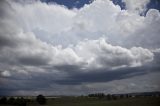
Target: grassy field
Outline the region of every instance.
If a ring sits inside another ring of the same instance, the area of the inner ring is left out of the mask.
[[[133,98],[126,99],[112,100],[108,101],[104,99],[91,98],[83,97],[66,97],[62,98],[57,98],[53,100],[54,99],[49,99],[47,100],[47,104],[43,106],[160,106],[160,98],[153,97]],[[29,103],[28,102],[27,106],[40,106],[39,104],[34,101]]]
[[[107,100],[106,98],[102,98],[80,97],[63,97],[59,98],[48,98],[47,101],[46,105],[39,105],[37,101],[36,102],[35,98],[30,98],[28,102],[27,100],[27,106],[160,106],[160,97],[141,97],[133,98],[129,98],[114,100]],[[0,106],[24,106],[22,105],[8,105],[0,104]]]

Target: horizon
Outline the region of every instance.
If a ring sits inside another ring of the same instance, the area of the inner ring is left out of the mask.
[[[146,93],[144,94],[149,93],[160,93],[160,91],[153,91],[151,92],[135,92],[121,93],[107,93],[99,92],[95,92],[88,94],[74,95],[53,95],[55,94],[49,95],[45,95],[41,94],[35,95],[0,95],[0,97],[35,97],[39,95],[42,95],[46,97],[57,97],[70,96],[80,97],[81,96],[87,96],[91,94],[97,94],[101,93],[105,95],[105,96],[108,95],[121,95],[132,94],[130,95],[135,94],[142,94]]]

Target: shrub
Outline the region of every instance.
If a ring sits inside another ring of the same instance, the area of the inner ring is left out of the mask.
[[[36,99],[37,102],[42,105],[45,104],[46,104],[46,100],[44,96],[42,95],[38,95]]]

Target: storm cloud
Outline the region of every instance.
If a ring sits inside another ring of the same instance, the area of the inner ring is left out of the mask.
[[[159,74],[159,58],[160,52],[158,51],[160,47],[159,32],[160,34],[160,15],[159,11],[155,9],[150,9],[145,15],[141,15],[147,10],[146,6],[149,2],[149,0],[136,1],[132,2],[134,0],[122,0],[126,5],[126,10],[122,10],[118,5],[113,4],[113,2],[109,0],[96,0],[79,9],[68,9],[67,7],[52,3],[47,3],[35,0],[25,1],[27,0],[15,0],[11,1],[7,0],[2,0],[0,4],[0,79],[1,89],[2,94],[12,95],[14,91],[18,94],[22,95],[27,93],[32,94],[42,92],[48,94],[53,90],[53,93],[60,94],[61,90],[57,88],[63,87],[63,94],[79,94],[75,92],[78,90],[82,93],[90,92],[86,86],[89,84],[106,83],[115,83],[114,81],[132,80],[133,82],[137,82],[136,77],[151,76],[155,76],[154,72]],[[156,90],[159,88],[158,83],[154,83],[155,88],[150,84],[146,90]],[[70,87],[73,87],[73,92],[69,91]],[[130,91],[125,88],[126,92],[130,92]],[[138,87],[135,91],[139,91]],[[142,87],[144,87],[142,82]],[[110,92],[109,90],[105,92]]]

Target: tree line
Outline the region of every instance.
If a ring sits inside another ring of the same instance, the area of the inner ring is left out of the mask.
[[[109,94],[99,93],[89,94],[86,96],[81,96],[84,97],[91,98],[95,98],[107,100],[113,100],[122,99],[131,98],[136,97],[134,98],[141,97],[160,97],[160,92],[146,92],[142,93],[137,93],[121,94]],[[21,97],[10,97],[8,98],[4,96],[5,97],[0,97],[0,105],[6,105],[4,104],[15,106],[27,106],[27,103],[30,103],[36,100],[36,104],[37,103],[41,105],[45,105],[47,102],[47,98],[46,100],[45,96],[41,95],[37,95],[35,99],[32,98],[28,99]]]
[[[104,93],[100,93],[88,94],[88,97],[94,97],[95,99],[95,97],[100,99],[103,98],[107,99],[108,100],[114,100],[126,98],[131,98],[146,97],[160,97],[160,92],[146,92],[142,93],[136,93],[122,94],[109,94],[105,95]]]
[[[0,104],[6,105],[5,104],[9,105],[20,106],[27,106],[27,103],[30,102],[30,99],[25,99],[22,97],[15,98],[13,97],[8,98],[4,96],[5,97],[1,97],[0,100]],[[38,95],[36,98],[37,103],[41,104],[42,105],[46,104],[46,100],[45,96],[41,95]]]

